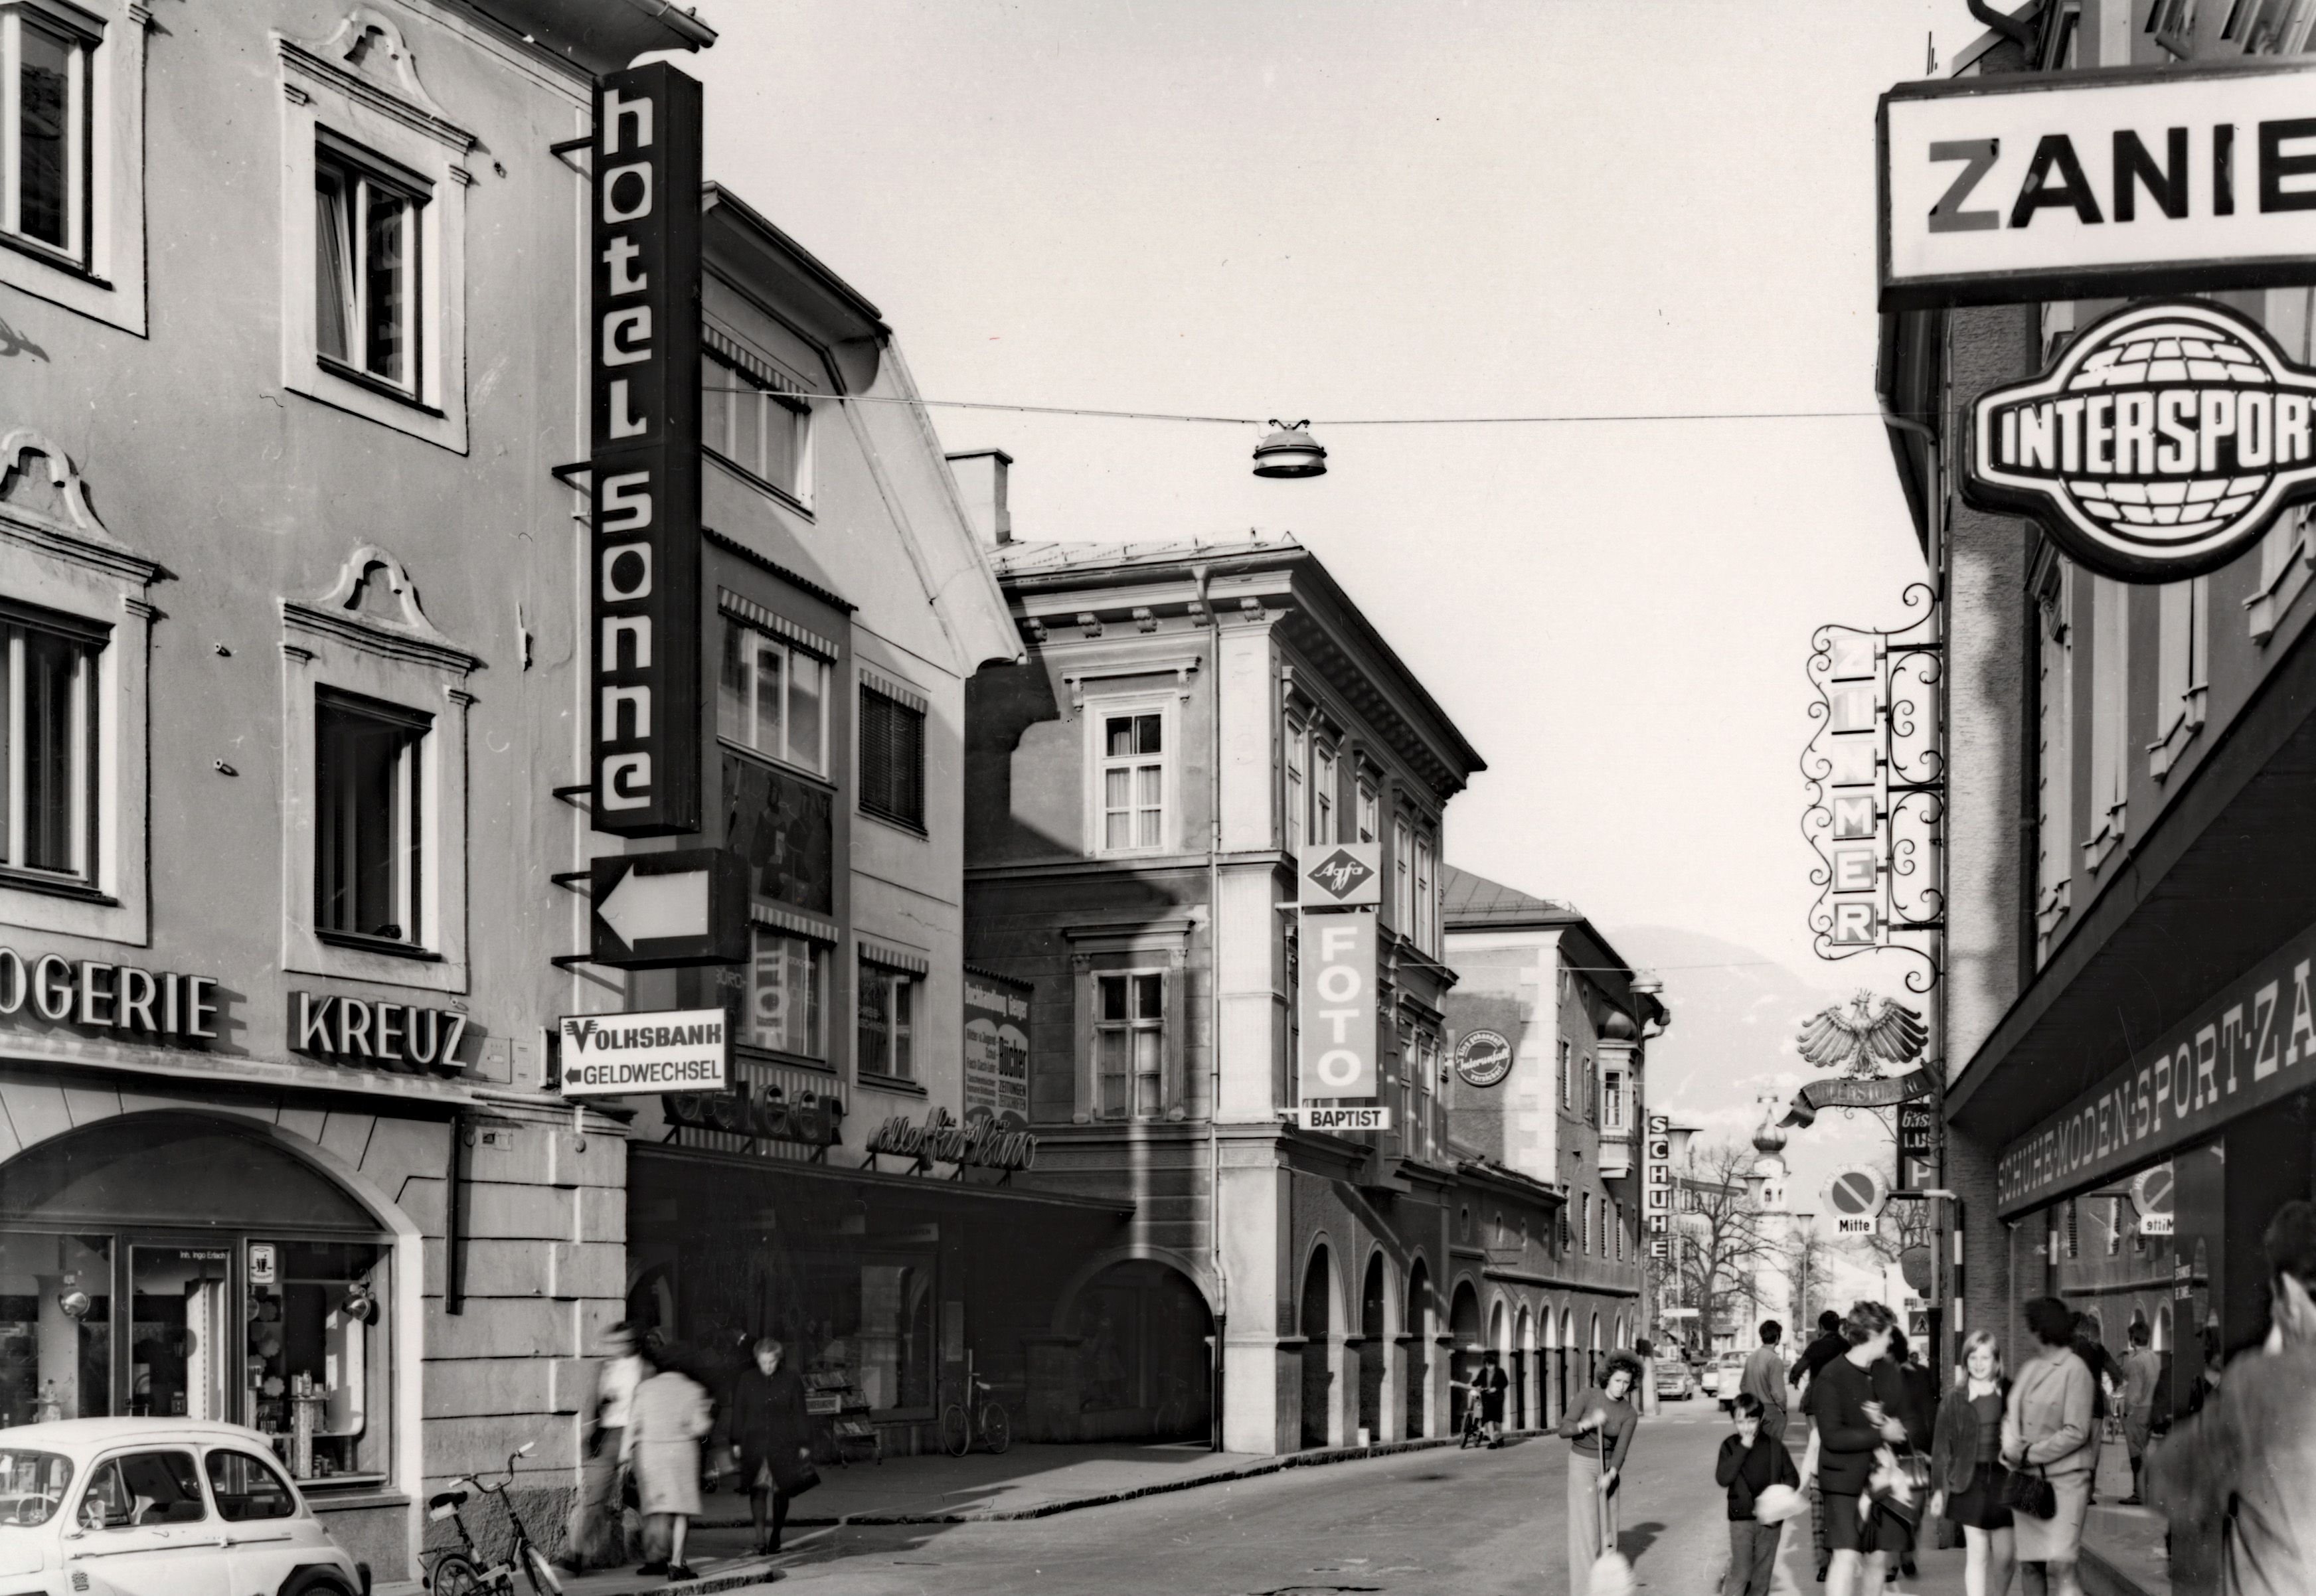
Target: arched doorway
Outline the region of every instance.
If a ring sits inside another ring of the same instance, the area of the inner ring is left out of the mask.
[[[1112,1263],[1084,1282],[1062,1320],[1074,1344],[1073,1397],[1064,1404],[1072,1411],[1077,1440],[1182,1440],[1209,1436],[1212,1409],[1212,1316],[1198,1287],[1177,1269],[1156,1260],[1135,1259]]]
[[[1532,1315],[1525,1306],[1518,1311],[1515,1329],[1516,1347],[1512,1359],[1511,1411],[1514,1427],[1532,1428],[1538,1420],[1530,1406],[1533,1386],[1530,1375],[1535,1346],[1535,1333]]]
[[[1561,1331],[1556,1386],[1558,1404],[1562,1413],[1565,1414],[1571,1399],[1572,1363],[1575,1355],[1575,1337],[1572,1310],[1563,1307],[1561,1313]]]
[[[1483,1325],[1476,1291],[1469,1279],[1459,1279],[1455,1287],[1451,1305],[1449,1329],[1452,1343],[1450,1357],[1450,1432],[1460,1433],[1472,1401],[1469,1386],[1481,1362]]]
[[[1387,1317],[1384,1258],[1380,1251],[1370,1253],[1362,1285],[1359,1335],[1358,1422],[1371,1441],[1384,1439],[1383,1418],[1391,1332]]]
[[[1329,1415],[1334,1378],[1331,1366],[1333,1339],[1331,1266],[1328,1250],[1323,1244],[1314,1249],[1308,1262],[1302,1288],[1298,1329],[1304,1339],[1301,1353],[1303,1367],[1300,1443],[1305,1449],[1331,1445]]]
[[[415,1281],[399,1279],[401,1235],[363,1199],[263,1126],[190,1111],[120,1115],[54,1137],[0,1166],[0,1426],[85,1416],[177,1416],[244,1424],[282,1438],[285,1458],[299,1479],[393,1479],[396,1382],[414,1380],[415,1369],[396,1369],[398,1306]],[[322,1396],[304,1440],[287,1393],[309,1382]]]
[[[1405,1392],[1406,1404],[1404,1434],[1410,1439],[1421,1439],[1427,1432],[1425,1422],[1434,1315],[1428,1267],[1420,1257],[1411,1268],[1404,1306],[1404,1332],[1407,1337]]]

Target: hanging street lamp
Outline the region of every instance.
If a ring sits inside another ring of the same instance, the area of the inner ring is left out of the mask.
[[[1255,476],[1274,478],[1305,478],[1326,474],[1326,450],[1308,433],[1308,421],[1299,421],[1290,425],[1273,419],[1270,424],[1276,430],[1266,436],[1253,451]]]

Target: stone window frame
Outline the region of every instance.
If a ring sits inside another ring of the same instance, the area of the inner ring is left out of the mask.
[[[469,991],[468,710],[476,700],[466,684],[485,661],[443,635],[425,616],[404,562],[378,545],[361,545],[345,561],[331,591],[315,602],[282,599],[281,956],[285,971],[457,994]],[[432,722],[421,745],[423,851],[420,880],[424,939],[410,950],[352,946],[324,939],[315,925],[316,714],[324,688],[426,713]],[[383,594],[364,602],[372,580],[384,582]]]
[[[1096,859],[1127,859],[1161,856],[1179,851],[1184,824],[1180,706],[1183,694],[1172,690],[1085,696],[1082,704],[1087,777],[1085,783],[1084,816],[1087,857]],[[1153,846],[1105,847],[1104,720],[1110,716],[1155,713],[1161,718],[1159,762],[1162,784],[1159,843]]]
[[[1187,976],[1191,922],[1183,920],[1123,925],[1064,928],[1070,944],[1075,1016],[1073,1122],[1081,1125],[1125,1125],[1181,1121],[1187,1118],[1186,1030],[1189,1014]],[[1098,976],[1154,974],[1162,976],[1160,1112],[1154,1116],[1128,1113],[1114,1119],[1100,1116],[1097,1043]]]
[[[162,573],[158,563],[120,543],[97,518],[77,468],[58,445],[31,428],[0,433],[0,592],[28,604],[106,627],[110,638],[96,655],[94,774],[97,789],[95,854],[88,887],[40,884],[12,876],[0,884],[0,925],[137,946],[149,943],[149,673],[152,629],[157,612],[147,595]],[[28,481],[46,488],[47,506],[22,496]],[[26,468],[34,456],[48,462],[39,480]]]
[[[0,251],[0,283],[138,336],[148,335],[145,123],[147,34],[155,19],[138,0],[0,0],[0,25],[31,15],[88,40],[90,111],[86,258],[78,263],[28,242],[12,239]]]
[[[468,452],[464,245],[466,191],[474,180],[462,163],[477,144],[475,135],[452,121],[420,83],[408,46],[394,20],[370,5],[354,5],[328,39],[309,44],[273,32],[282,92],[281,322],[282,382],[286,389],[460,454]],[[409,394],[325,361],[319,352],[316,325],[315,191],[317,152],[325,143],[350,146],[370,159],[405,170],[426,195],[416,270],[418,373]]]

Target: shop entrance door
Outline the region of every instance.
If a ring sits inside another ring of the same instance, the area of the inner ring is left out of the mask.
[[[230,1311],[232,1246],[136,1240],[129,1247],[129,1413],[133,1416],[183,1417],[210,1422],[236,1422],[236,1397],[243,1382],[234,1377],[242,1367],[242,1324]]]

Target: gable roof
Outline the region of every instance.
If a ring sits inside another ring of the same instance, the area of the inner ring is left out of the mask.
[[[1532,930],[1564,931],[1569,967],[1585,975],[1611,1002],[1626,1010],[1639,1024],[1670,1025],[1672,1015],[1661,993],[1637,982],[1636,973],[1574,904],[1529,894],[1443,862],[1441,880],[1443,925],[1448,933]],[[1452,946],[1447,962],[1455,963]]]

